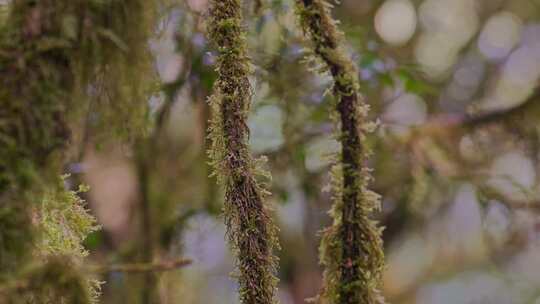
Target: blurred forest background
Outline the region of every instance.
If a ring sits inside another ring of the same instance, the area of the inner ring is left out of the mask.
[[[375,180],[371,187],[382,196],[382,211],[375,217],[386,227],[383,234],[387,263],[382,290],[389,303],[399,304],[529,304],[540,304],[540,35],[540,0],[342,0],[333,11],[347,37],[349,51],[359,68],[362,91],[379,126],[368,140],[374,152],[370,162]],[[91,233],[85,241],[89,261],[98,264],[137,261],[152,247],[157,261],[185,257],[193,263],[178,270],[151,274],[111,272],[98,279],[104,281],[100,303],[142,303],[141,286],[154,281],[162,303],[238,303],[235,281],[228,276],[235,264],[227,244],[221,211],[223,194],[212,177],[207,157],[209,107],[207,103],[215,77],[215,54],[205,35],[207,0],[179,0],[160,7],[160,17],[149,43],[159,80],[148,102],[147,139],[129,143],[102,139],[99,132],[85,131],[77,160],[67,165],[68,185],[88,184],[90,190],[82,194],[102,229]],[[305,59],[305,43],[295,18],[292,0],[246,1],[245,13],[249,47],[255,71],[251,80],[255,92],[249,122],[252,153],[269,157],[265,166],[272,174],[270,203],[280,230],[279,298],[282,304],[302,303],[319,292],[322,270],[318,263],[319,230],[329,225],[330,196],[327,190],[330,155],[340,147],[330,134],[333,126],[328,114],[330,78],[317,76]],[[171,87],[180,88],[167,104]],[[88,125],[101,118],[90,113]],[[162,121],[164,106],[169,115]]]

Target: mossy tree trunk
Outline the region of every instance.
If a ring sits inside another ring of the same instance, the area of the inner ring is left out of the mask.
[[[104,1],[69,0],[14,0],[9,3],[9,15],[0,28],[0,267],[0,303],[88,303],[94,300],[96,295],[88,276],[79,266],[86,253],[80,244],[84,235],[93,229],[93,219],[89,216],[76,192],[66,190],[63,181],[58,182],[66,157],[67,146],[77,137],[72,135],[72,125],[78,123],[90,99],[99,100],[97,108],[88,109],[106,121],[108,131],[133,130],[133,125],[142,126],[145,100],[137,98],[144,96],[139,74],[148,75],[139,69],[147,64],[147,37],[151,29],[145,28],[152,12],[152,1],[143,0],[131,1],[116,0]],[[107,99],[95,92],[89,94],[91,88],[95,89],[100,81],[108,84]]]

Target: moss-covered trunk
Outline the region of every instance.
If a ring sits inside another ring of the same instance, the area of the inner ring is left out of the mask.
[[[87,213],[76,192],[66,190],[63,181],[59,181],[68,145],[75,140],[71,127],[79,122],[79,115],[87,109],[102,119],[113,117],[117,120],[106,121],[109,134],[113,125],[116,134],[141,124],[145,106],[140,79],[140,68],[147,65],[146,48],[149,30],[146,22],[151,14],[151,1],[144,0],[130,1],[43,0],[37,1],[15,0],[9,3],[9,14],[0,29],[0,279],[0,303],[87,303],[96,298],[89,275],[80,269],[81,260],[86,254],[81,244],[85,235],[95,227],[93,220]],[[101,96],[96,88],[100,81],[109,85],[108,91]],[[97,107],[89,109],[89,99],[95,99]]]

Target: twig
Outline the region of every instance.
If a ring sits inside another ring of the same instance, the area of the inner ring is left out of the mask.
[[[540,87],[526,100],[517,106],[499,110],[494,110],[490,112],[479,114],[466,114],[462,115],[451,114],[439,115],[431,119],[426,123],[415,128],[415,133],[414,131],[410,140],[420,135],[432,135],[444,133],[451,133],[459,129],[466,130],[471,130],[491,124],[500,122],[505,123],[521,120],[525,115],[529,115],[540,108]]]
[[[180,259],[172,260],[160,261],[152,263],[115,264],[109,265],[96,265],[83,267],[83,269],[90,273],[99,274],[106,274],[114,272],[133,273],[141,273],[173,271],[191,264],[192,260],[184,258],[178,258]],[[8,294],[15,291],[24,291],[31,287],[31,278],[26,278],[20,280],[10,281],[6,284],[0,285],[0,296]]]
[[[182,258],[175,260],[170,260],[160,261],[152,263],[134,263],[122,264],[102,265],[98,265],[89,267],[89,270],[94,273],[101,274],[105,274],[114,272],[133,273],[139,273],[160,272],[173,271],[191,264],[193,260]]]

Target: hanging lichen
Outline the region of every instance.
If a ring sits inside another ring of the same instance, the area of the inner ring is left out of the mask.
[[[310,38],[315,58],[323,62],[324,71],[330,73],[334,80],[333,93],[335,100],[335,112],[333,116],[338,130],[337,137],[341,144],[341,151],[332,170],[333,207],[331,213],[334,220],[333,225],[325,230],[321,244],[321,262],[325,267],[323,292],[320,297],[323,303],[342,304],[372,304],[385,302],[379,290],[384,261],[381,236],[381,230],[370,216],[373,210],[380,208],[380,199],[378,195],[367,188],[371,178],[370,171],[365,164],[370,152],[366,144],[366,134],[373,129],[373,124],[367,121],[368,106],[361,98],[356,68],[341,46],[342,35],[331,16],[331,4],[324,0],[297,0],[297,14],[304,33]]]
[[[135,1],[112,0],[106,1],[71,0],[15,0],[9,3],[8,15],[3,18],[0,28],[0,267],[0,290],[10,290],[14,293],[0,293],[0,300],[4,303],[28,302],[33,303],[88,303],[96,293],[91,279],[79,269],[79,261],[84,255],[80,243],[92,225],[92,220],[85,211],[75,193],[67,191],[55,183],[63,165],[68,143],[76,138],[72,126],[80,122],[79,115],[87,115],[90,111],[98,117],[106,117],[109,130],[124,130],[126,126],[137,126],[127,131],[141,131],[143,118],[146,100],[141,92],[142,82],[135,80],[150,74],[142,68],[148,64],[146,39],[151,31],[147,26],[154,1],[139,0]],[[68,218],[61,222],[46,218],[56,213]],[[114,84],[107,91],[97,90],[101,83]],[[103,121],[97,121],[96,126],[103,125]],[[105,96],[111,102],[104,104]],[[46,295],[38,296],[44,289]],[[14,285],[22,288],[9,289]]]
[[[272,251],[277,245],[276,230],[267,208],[264,204],[264,200],[268,193],[255,176],[267,175],[259,169],[260,164],[251,157],[247,144],[249,132],[246,122],[250,105],[251,89],[248,77],[251,68],[246,48],[245,32],[242,27],[241,0],[211,0],[210,5],[208,29],[210,38],[218,49],[217,66],[218,78],[215,84],[215,93],[210,100],[213,116],[210,127],[211,148],[209,152],[219,183],[225,187],[225,196],[224,215],[229,239],[237,257],[239,289],[241,302],[245,304],[267,304],[275,302],[275,292],[277,281],[275,274],[277,261]]]

